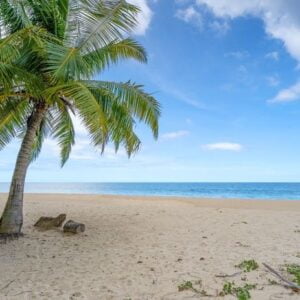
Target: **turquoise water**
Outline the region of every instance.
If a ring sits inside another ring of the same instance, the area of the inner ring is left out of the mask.
[[[265,199],[271,199],[278,200],[282,199],[289,200],[300,200],[300,183],[26,183],[26,192],[31,193],[62,193],[85,194],[106,194],[139,195],[168,196],[202,197],[223,198]],[[9,187],[9,183],[0,183],[0,192],[7,192]]]

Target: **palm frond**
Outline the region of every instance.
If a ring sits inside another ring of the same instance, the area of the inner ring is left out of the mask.
[[[3,31],[4,29],[4,35],[8,35],[13,33],[31,24],[31,22],[27,15],[24,2],[26,2],[22,0],[1,0],[0,5],[0,24],[2,28]]]
[[[17,136],[22,129],[26,125],[28,116],[30,115],[30,106],[28,102],[24,100],[20,101],[17,99],[10,99],[0,104],[0,150],[4,148],[11,140],[13,138]]]
[[[69,4],[69,0],[26,0],[29,2],[30,6],[32,22],[40,26],[40,27],[47,28],[48,32],[54,35],[60,39],[64,37],[67,19],[67,16]]]
[[[59,80],[65,82],[71,80],[79,79],[84,75],[89,73],[88,67],[79,52],[77,48],[67,48],[62,45],[60,45],[53,43],[48,43],[47,46],[48,57],[46,63],[44,71],[50,75],[54,80]]]
[[[32,40],[41,45],[42,43],[41,41],[45,39],[49,36],[45,30],[41,28],[34,26],[23,28],[7,36],[0,39],[0,60],[7,63],[12,61],[21,55],[21,51],[24,50],[24,40]]]
[[[45,72],[49,73],[52,77],[62,81],[73,80],[80,80],[86,78],[90,78],[97,72],[99,72],[122,59],[134,59],[141,62],[146,62],[147,60],[145,49],[135,41],[129,38],[118,42],[113,42],[97,50],[85,55],[81,55],[79,48],[70,48],[54,43],[47,43],[47,50],[48,58],[46,62]]]
[[[107,141],[101,145],[102,151],[103,152],[107,143],[112,142],[115,147],[116,152],[121,145],[126,149],[128,156],[129,156],[138,150],[141,142],[137,136],[134,132],[135,120],[130,111],[124,102],[116,101],[116,97],[112,94],[103,89],[96,89],[92,88],[90,90],[99,104],[103,109],[105,114],[107,117],[108,130]]]
[[[36,135],[32,149],[31,156],[30,162],[31,160],[31,162],[35,161],[38,157],[42,149],[42,146],[45,139],[48,135],[50,130],[49,127],[48,125],[47,127],[47,120],[45,117],[44,121],[43,119]]]
[[[0,97],[5,97],[11,94],[16,94],[21,97],[28,97],[29,95],[33,98],[39,98],[41,94],[44,84],[42,80],[37,76],[27,71],[27,70],[11,64],[0,63]]]
[[[84,82],[74,82],[69,82],[71,83],[56,86],[47,90],[46,91],[46,98],[49,99],[56,96],[62,96],[73,101],[74,107],[77,109],[82,120],[89,132],[94,145],[101,145],[107,142],[108,127],[107,118],[102,107],[93,94],[85,84]]]
[[[56,139],[58,140],[58,145],[60,146],[61,152],[61,166],[65,166],[64,165],[68,159],[71,152],[72,146],[74,145],[75,141],[75,133],[72,118],[71,118],[69,110],[65,107],[62,109],[55,109],[53,112],[54,119],[53,120],[53,125],[52,136]]]
[[[113,95],[117,101],[124,104],[133,116],[144,122],[149,125],[152,130],[154,137],[157,138],[159,126],[158,125],[158,120],[160,116],[160,105],[156,99],[152,96],[148,94],[143,90],[141,85],[138,85],[130,82],[122,83],[111,82],[103,81],[88,81],[87,83],[91,89],[95,89],[100,88]]]
[[[105,112],[109,115],[109,121],[110,127],[109,129],[111,142],[114,144],[116,152],[117,152],[121,144],[125,148],[128,156],[130,156],[134,153],[138,151],[141,143],[140,139],[137,136],[134,132],[135,121],[134,120],[130,113],[125,106],[119,103],[112,102],[109,111]]]
[[[144,48],[135,41],[129,38],[128,38],[121,41],[109,43],[109,44],[95,51],[89,53],[83,56],[83,59],[89,67],[90,74],[87,75],[92,75],[103,70],[104,68],[108,67],[112,64],[116,63],[123,59],[134,59],[138,61],[143,63],[147,62],[147,56]]]
[[[71,7],[69,15],[69,23],[73,23],[68,26],[69,30],[66,36],[66,42],[69,47],[79,48],[84,53],[88,53],[96,50],[114,41],[121,39],[124,32],[128,32],[132,30],[136,24],[136,15],[139,10],[136,6],[130,4],[123,0],[107,1],[87,0],[83,0],[78,3],[75,2]]]

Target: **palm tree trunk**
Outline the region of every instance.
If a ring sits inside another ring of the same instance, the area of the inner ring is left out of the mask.
[[[47,108],[45,103],[38,103],[28,120],[27,125],[27,130],[22,142],[18,155],[12,179],[7,202],[0,221],[0,237],[12,236],[21,234],[21,230],[23,223],[23,196],[25,180],[28,167],[30,163],[32,149],[38,129],[45,115]]]

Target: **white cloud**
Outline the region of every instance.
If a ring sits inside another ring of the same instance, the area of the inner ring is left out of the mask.
[[[195,5],[190,5],[185,8],[181,8],[177,10],[175,15],[178,19],[182,20],[187,23],[189,23],[195,26],[199,29],[202,30],[204,27],[204,20],[203,16],[200,11],[199,11]],[[217,20],[217,19],[212,21],[207,24],[207,28],[208,28],[222,35],[226,33],[229,29],[230,28],[229,23],[225,20]],[[181,4],[185,4],[187,2],[185,1],[179,1],[177,0],[177,3]]]
[[[82,138],[81,139],[77,139],[75,144],[72,149],[72,152],[70,156],[70,159],[79,160],[95,160],[99,159],[104,160],[104,159],[111,160],[115,160],[125,158],[128,156],[123,148],[120,148],[117,153],[114,148],[110,145],[106,146],[103,154],[101,154],[101,150],[100,147],[96,147],[92,146],[88,138]]]
[[[209,25],[210,28],[219,34],[222,35],[226,34],[230,27],[229,23],[227,21],[213,20]]]
[[[196,26],[200,29],[202,29],[203,22],[201,14],[192,6],[188,6],[187,8],[182,9],[178,9],[176,13],[176,17],[182,20],[187,23],[190,23]]]
[[[193,123],[192,119],[188,118],[185,119],[187,120],[185,120],[188,125],[191,125]]]
[[[135,5],[140,8],[141,12],[139,14],[137,18],[138,24],[134,31],[135,34],[140,35],[144,35],[149,27],[152,19],[153,13],[147,2],[147,0],[128,0],[128,2]]]
[[[127,159],[127,155],[125,149],[121,148],[116,152],[114,148],[110,145],[106,146],[103,154],[102,155],[100,147],[95,147],[91,145],[90,140],[86,137],[81,137],[76,139],[75,145],[72,148],[70,156],[70,160],[83,161],[95,161],[95,162],[99,161],[103,162],[121,160]],[[56,140],[52,139],[46,139],[44,143],[44,149],[46,158],[53,157],[59,160],[60,154],[60,148]]]
[[[88,131],[87,130],[83,124],[81,120],[78,116],[71,114],[71,117],[73,124],[76,136],[77,135],[81,135],[86,136],[88,135]]]
[[[224,0],[196,0],[196,2],[200,5],[205,5],[212,10],[215,15],[219,17],[224,17],[233,18],[238,17],[244,14],[254,13],[257,9],[260,9],[260,2],[269,2],[269,0],[230,0],[232,1]],[[271,0],[275,2],[277,0]]]
[[[226,19],[231,19],[242,16],[251,15],[258,17],[264,21],[266,32],[272,37],[281,40],[289,53],[300,62],[300,0],[294,0],[247,0],[196,0],[198,5],[204,5],[212,11],[216,17]]]
[[[277,74],[275,75],[267,76],[266,79],[269,85],[274,87],[279,85],[280,81],[280,80]]]
[[[220,143],[207,144],[202,146],[203,149],[208,150],[218,150],[231,151],[235,151],[237,152],[242,150],[243,146],[237,143],[223,142],[218,142]]]
[[[166,133],[162,135],[162,138],[166,140],[168,140],[177,139],[188,135],[189,133],[189,131],[183,130],[178,130],[180,131],[170,132]]]
[[[276,51],[272,51],[274,52],[270,52],[265,55],[266,58],[275,60],[276,61],[280,60],[279,59],[279,53]]]
[[[249,52],[247,51],[231,51],[233,52],[228,52],[223,55],[226,57],[232,57],[236,59],[240,59],[239,60],[249,57]]]
[[[104,158],[106,158],[110,160],[114,160],[126,158],[128,157],[126,152],[125,149],[122,148],[118,150],[118,152],[115,151],[115,148],[107,146],[105,149],[104,154],[103,153]]]
[[[184,92],[174,87],[165,86],[164,87],[162,83],[161,88],[162,90],[167,93],[173,96],[179,100],[198,109],[203,110],[207,109],[206,105],[203,103],[192,97],[188,95]]]
[[[206,104],[205,104],[189,93],[189,92],[181,90],[181,89],[163,78],[159,73],[160,72],[155,72],[151,71],[153,72],[148,72],[148,76],[157,87],[159,90],[165,93],[170,95],[178,100],[183,102],[198,109],[203,110],[207,110],[209,109]]]
[[[60,148],[55,140],[48,138],[44,141],[43,145],[44,149],[49,152],[52,156],[57,157],[61,156],[60,155]]]
[[[281,102],[288,102],[295,101],[300,99],[300,82],[298,82],[298,83],[280,91],[278,93],[275,97],[269,100],[268,102],[272,103]]]

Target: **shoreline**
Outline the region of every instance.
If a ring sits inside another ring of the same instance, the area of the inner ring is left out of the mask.
[[[122,200],[139,201],[148,201],[153,202],[158,201],[170,203],[170,202],[189,203],[199,207],[216,208],[246,209],[251,209],[290,210],[300,211],[300,200],[288,200],[266,199],[229,198],[218,198],[196,197],[168,196],[131,195],[109,194],[82,194],[60,193],[24,193],[25,204],[27,199],[38,198],[42,198],[47,201],[59,198],[64,200],[77,201],[86,201],[90,200],[95,201],[118,201]],[[8,193],[0,193],[0,197],[6,197]]]

